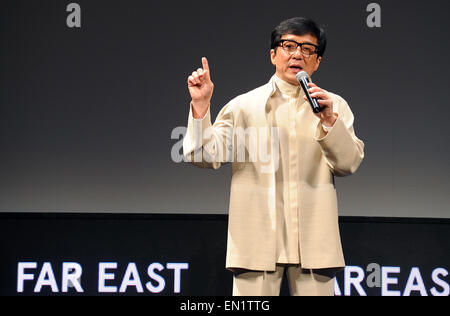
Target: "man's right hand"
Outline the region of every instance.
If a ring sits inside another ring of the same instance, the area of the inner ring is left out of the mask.
[[[210,75],[210,71],[207,59],[204,56],[202,59],[202,64],[203,68],[199,68],[195,71],[189,76],[187,81],[188,85],[188,89],[192,99],[193,115],[194,118],[203,118],[207,111],[212,97],[214,86],[211,80]]]

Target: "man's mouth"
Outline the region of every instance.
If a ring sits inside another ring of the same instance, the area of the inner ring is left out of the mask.
[[[304,69],[300,66],[296,65],[292,65],[288,67],[290,68],[289,69],[295,73],[297,73],[303,70]]]

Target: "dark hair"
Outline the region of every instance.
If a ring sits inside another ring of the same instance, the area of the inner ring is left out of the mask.
[[[323,28],[310,19],[302,17],[296,17],[289,19],[282,22],[272,31],[271,38],[271,49],[276,49],[278,46],[282,36],[286,34],[292,34],[300,36],[307,34],[313,35],[317,38],[318,44],[318,56],[323,56],[326,48],[327,41],[325,32]]]

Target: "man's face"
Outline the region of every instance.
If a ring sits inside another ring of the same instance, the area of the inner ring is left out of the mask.
[[[283,80],[295,85],[300,85],[296,79],[296,74],[301,71],[306,71],[311,76],[318,69],[321,59],[317,54],[311,55],[309,57],[305,57],[301,52],[299,47],[294,53],[291,54],[286,51],[280,46],[275,49],[271,49],[270,54],[272,63],[276,68],[276,74]],[[281,40],[293,40],[299,43],[310,43],[318,45],[317,39],[314,35],[306,34],[301,36],[290,34],[286,34],[281,37]]]

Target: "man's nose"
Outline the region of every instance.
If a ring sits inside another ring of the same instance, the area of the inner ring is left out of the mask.
[[[304,56],[303,55],[301,51],[301,47],[300,46],[298,47],[297,48],[292,55],[295,59],[303,59]]]

